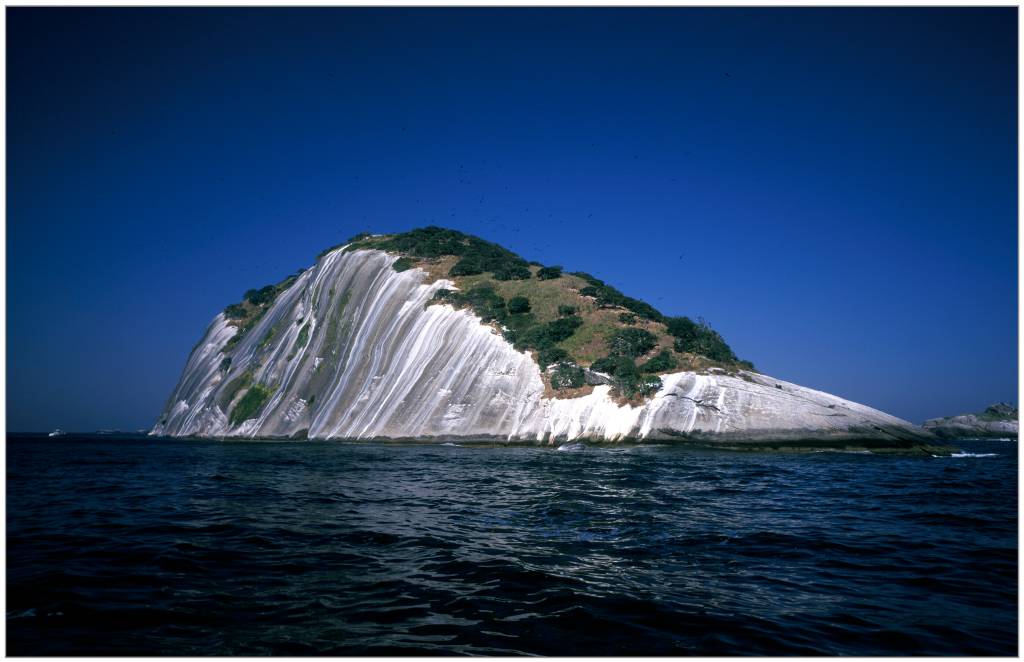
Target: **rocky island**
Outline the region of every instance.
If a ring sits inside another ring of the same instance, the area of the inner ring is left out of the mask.
[[[960,415],[927,420],[922,427],[942,439],[965,438],[1004,438],[1017,439],[1019,427],[1018,421],[1019,417],[1017,408],[1007,403],[998,403],[987,407],[982,413]]]
[[[454,439],[534,443],[658,440],[736,448],[798,449],[827,447],[903,452],[937,452],[936,437],[918,426],[869,407],[766,375],[736,356],[722,337],[701,320],[669,316],[588,274],[530,262],[495,244],[452,230],[430,227],[394,235],[361,235],[321,253],[315,264],[275,284],[247,292],[242,300],[218,313],[189,357],[181,377],[151,434],[189,437],[392,440]]]

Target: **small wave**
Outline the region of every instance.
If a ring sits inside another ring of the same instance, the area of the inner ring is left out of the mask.
[[[979,453],[961,452],[959,453],[953,453],[949,455],[932,454],[932,457],[939,458],[971,458],[994,457],[1000,455],[997,453]]]
[[[451,442],[447,442],[440,444],[441,446],[456,447],[463,447],[459,444],[458,444]]]
[[[15,614],[9,613],[7,617],[11,620],[23,618],[30,618],[36,616],[36,611],[33,607]]]
[[[583,443],[567,443],[559,446],[556,450],[559,451],[581,451],[586,449],[586,445]]]
[[[816,453],[829,453],[852,454],[875,454],[869,450],[853,450],[831,449],[818,449],[811,452]]]

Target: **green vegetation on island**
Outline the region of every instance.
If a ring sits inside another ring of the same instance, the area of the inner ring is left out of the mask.
[[[550,380],[553,388],[560,390],[582,387],[585,383],[585,373],[583,369],[571,362],[562,362],[557,364],[556,368],[551,374]]]
[[[280,282],[257,289],[251,289],[244,293],[242,302],[227,305],[223,312],[229,324],[236,327],[238,331],[228,342],[225,349],[230,349],[237,345],[256,324],[270,308],[278,295],[292,285],[305,269],[301,269]]]
[[[530,311],[530,303],[528,298],[523,296],[516,296],[509,299],[507,306],[508,311],[513,314],[526,313]]]
[[[310,323],[306,322],[300,329],[297,337],[290,352],[287,356],[286,359],[290,361],[308,343]]]
[[[548,378],[554,390],[582,387],[583,366],[614,376],[616,392],[628,398],[648,394],[661,385],[657,375],[681,369],[701,370],[717,366],[731,372],[754,369],[751,363],[739,360],[724,339],[703,320],[694,321],[687,317],[668,317],[646,302],[628,296],[598,278],[584,272],[566,273],[561,265],[547,266],[528,261],[499,245],[456,231],[433,226],[394,235],[358,235],[349,241],[347,250],[372,248],[400,254],[399,261],[407,260],[434,275],[454,281],[459,290],[441,289],[435,294],[434,301],[470,309],[486,323],[493,324],[518,350],[532,350],[542,369],[557,364]],[[405,270],[410,263],[402,262],[400,269]],[[606,370],[613,362],[617,368]]]
[[[229,419],[232,425],[236,425],[255,416],[263,407],[268,399],[273,393],[273,389],[260,384],[252,384],[249,389],[232,410]]]
[[[458,231],[432,226],[392,235],[359,234],[320,253],[319,259],[344,246],[345,250],[376,249],[398,255],[392,266],[398,273],[416,267],[424,268],[430,279],[448,278],[458,289],[439,288],[431,301],[470,309],[485,323],[491,324],[519,350],[532,351],[553,390],[578,389],[586,384],[584,367],[611,376],[614,392],[628,399],[648,396],[662,385],[658,375],[680,370],[703,371],[714,367],[731,373],[754,368],[750,362],[739,360],[721,335],[700,318],[668,317],[649,304],[626,295],[605,282],[585,272],[565,272],[561,265],[546,266],[527,260],[496,244]],[[291,276],[280,283],[247,292],[242,301],[225,308],[226,318],[240,330],[226,348],[232,348],[259,320],[276,298],[298,276]],[[308,322],[287,357],[291,358],[308,342]],[[267,331],[271,339],[276,330]]]
[[[403,256],[399,258],[393,263],[392,268],[397,272],[402,272],[407,270],[415,266],[415,261],[411,258]]]
[[[525,280],[534,276],[527,261],[497,244],[453,230],[430,226],[395,235],[372,236],[358,235],[349,244],[349,249],[373,248],[401,254],[411,258],[436,258],[444,256],[455,256],[460,258],[450,269],[449,276],[470,276],[488,272],[497,280]]]

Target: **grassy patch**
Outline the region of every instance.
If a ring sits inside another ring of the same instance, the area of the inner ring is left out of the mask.
[[[238,392],[251,384],[253,377],[252,372],[246,371],[227,384],[221,392],[219,398],[219,403],[223,411],[228,408]]]
[[[261,349],[269,345],[277,336],[280,330],[280,323],[279,323],[272,326],[263,336],[258,345],[257,349]]]
[[[329,386],[330,379],[341,362],[341,354],[345,339],[350,331],[350,322],[345,322],[343,316],[344,311],[350,298],[350,290],[345,290],[335,302],[327,315],[327,321],[320,345],[321,356],[306,387],[306,394],[323,393]],[[311,357],[307,353],[307,361]]]
[[[485,274],[456,279],[456,284],[462,289],[470,289],[480,285],[489,285],[507,301],[519,297],[528,299],[531,311],[541,323],[555,320],[562,316],[559,310],[559,306],[581,309],[581,301],[574,287],[583,284],[579,279],[569,277],[547,280],[509,281],[496,281]]]
[[[253,384],[246,393],[239,401],[232,411],[230,417],[230,421],[232,425],[236,425],[255,416],[263,407],[269,398],[273,394],[274,390],[260,384]]]
[[[346,290],[334,305],[329,314],[325,340],[329,345],[332,354],[336,353],[341,340],[338,336],[338,331],[340,327],[344,311],[350,298],[350,290]]]
[[[307,345],[309,338],[309,331],[310,323],[306,322],[299,331],[298,335],[290,353],[287,356],[287,360],[291,360],[299,351]]]

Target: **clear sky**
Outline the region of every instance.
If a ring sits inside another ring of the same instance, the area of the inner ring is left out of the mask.
[[[534,260],[589,272],[671,315],[703,316],[763,372],[868,404],[910,420],[975,411],[997,400],[1017,401],[1017,8],[961,9],[72,9],[7,8],[7,415],[11,431],[151,427],[210,318],[248,289],[277,281],[312,262],[319,251],[361,231],[394,232],[434,223],[483,236]]]

